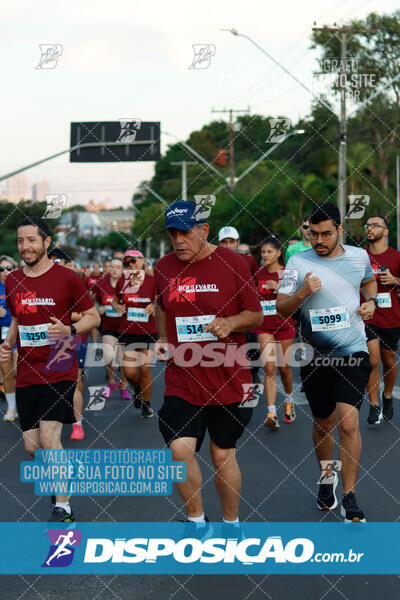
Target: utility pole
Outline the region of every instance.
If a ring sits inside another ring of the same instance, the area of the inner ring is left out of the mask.
[[[234,153],[234,141],[233,118],[233,113],[250,113],[250,107],[247,108],[249,109],[237,110],[231,108],[229,109],[223,108],[225,109],[217,110],[212,109],[211,113],[225,113],[229,112],[228,133],[229,131],[229,188],[231,192],[234,188],[235,182],[235,176]]]
[[[182,181],[181,185],[182,193],[182,200],[187,201],[187,165],[194,165],[199,164],[195,161],[196,162],[191,162],[187,161],[183,160],[185,161],[175,162],[171,162],[172,165],[177,166],[179,166],[178,165],[182,167]]]
[[[328,27],[318,28],[314,27],[313,31],[329,32],[334,33],[339,40],[341,45],[340,60],[340,73],[339,78],[340,100],[339,140],[338,157],[338,206],[342,220],[344,230],[343,231],[342,241],[346,242],[346,221],[345,217],[346,213],[347,181],[347,130],[346,101],[347,45],[353,34],[360,33],[375,33],[375,29],[368,30],[366,29],[355,29],[347,27],[334,27],[332,28]]]

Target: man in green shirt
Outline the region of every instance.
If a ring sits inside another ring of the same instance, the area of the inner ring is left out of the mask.
[[[297,253],[307,250],[311,247],[309,232],[310,221],[309,220],[309,214],[303,220],[301,229],[302,233],[302,241],[295,244],[289,245],[286,251],[285,256],[285,262],[287,263],[290,257]]]

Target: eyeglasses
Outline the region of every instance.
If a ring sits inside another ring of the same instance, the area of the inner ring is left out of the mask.
[[[364,229],[367,230],[369,228],[377,229],[378,228],[386,229],[386,226],[382,226],[381,224],[375,223],[368,223],[364,225]]]
[[[9,271],[9,272],[13,271],[14,268],[11,266],[7,267],[0,267],[0,272]]]
[[[307,230],[309,229],[309,225],[303,224],[302,227],[302,229]]]
[[[310,238],[313,240],[317,240],[320,236],[323,241],[327,241],[334,235],[335,231],[316,232],[317,231],[310,230]]]

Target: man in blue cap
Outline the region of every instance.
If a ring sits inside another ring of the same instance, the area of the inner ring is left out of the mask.
[[[156,345],[156,356],[167,361],[167,351],[171,354],[165,373],[166,388],[163,405],[159,412],[159,427],[166,443],[172,451],[173,459],[186,461],[186,481],[177,484],[188,514],[188,519],[207,535],[207,527],[201,496],[202,476],[195,454],[200,448],[207,429],[210,437],[210,452],[215,471],[215,485],[221,501],[224,521],[238,528],[238,512],[241,484],[241,474],[236,459],[236,444],[250,420],[252,410],[243,400],[250,397],[251,378],[246,355],[245,332],[261,324],[263,316],[254,283],[248,276],[248,269],[241,256],[228,249],[208,243],[209,226],[196,209],[195,203],[188,201],[176,201],[166,209],[166,225],[173,250],[156,263],[155,274],[158,297],[156,311],[159,339]]]

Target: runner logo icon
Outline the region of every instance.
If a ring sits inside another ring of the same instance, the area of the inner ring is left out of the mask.
[[[70,565],[74,557],[75,548],[81,546],[82,534],[80,530],[52,529],[46,531],[49,536],[50,546],[48,554],[44,562],[41,566],[44,567],[66,567]]]

